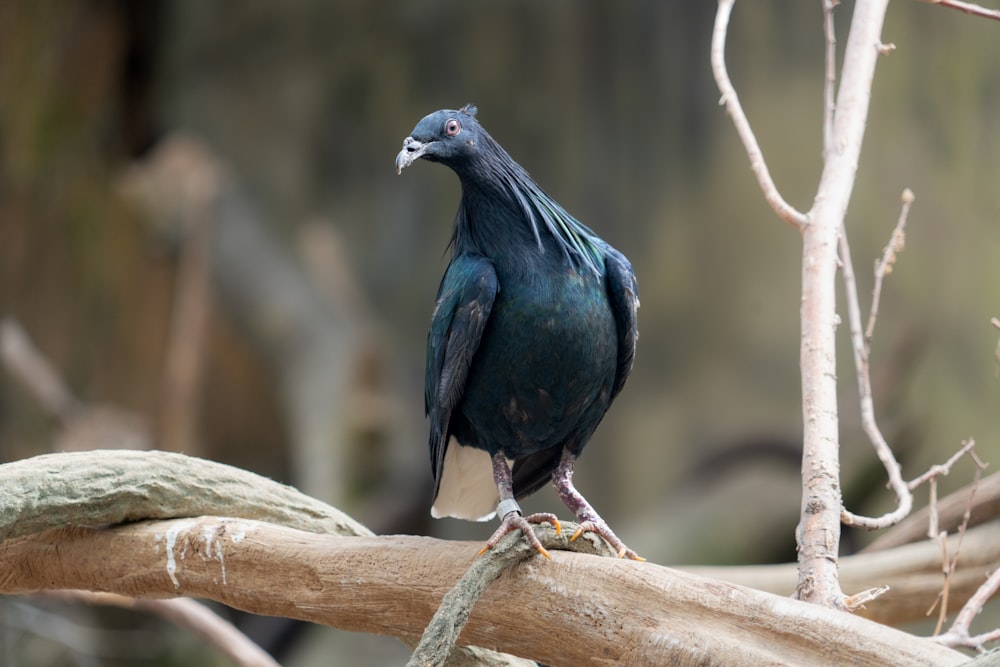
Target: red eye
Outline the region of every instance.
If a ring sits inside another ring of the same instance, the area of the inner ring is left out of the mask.
[[[445,133],[449,136],[454,136],[458,134],[461,130],[461,125],[457,119],[449,119],[445,125]]]

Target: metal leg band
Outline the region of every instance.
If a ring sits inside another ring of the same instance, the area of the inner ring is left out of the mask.
[[[521,509],[518,503],[513,499],[504,499],[499,502],[497,506],[496,511],[498,518],[502,519],[512,512],[516,512],[521,513]]]

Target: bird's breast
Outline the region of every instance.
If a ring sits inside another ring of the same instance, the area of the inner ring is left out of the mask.
[[[490,451],[504,451],[511,458],[566,443],[596,426],[608,406],[617,355],[617,337],[602,278],[570,269],[504,281],[500,275],[500,289],[482,340],[474,359],[460,409],[477,437]]]

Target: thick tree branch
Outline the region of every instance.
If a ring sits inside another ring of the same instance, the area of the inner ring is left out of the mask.
[[[475,558],[479,543],[456,543],[417,537],[345,537],[313,534],[255,521],[206,517],[102,528],[67,527],[0,543],[0,590],[11,593],[82,587],[137,597],[185,596],[206,597],[248,611],[313,621],[352,630],[414,638],[420,634],[447,591]],[[966,659],[962,655],[867,620],[650,564],[555,551],[551,562],[535,557],[505,573],[484,593],[459,641],[492,646],[555,666],[583,664],[597,656],[611,663],[702,665],[764,663],[780,665],[833,664],[958,665]]]
[[[864,553],[889,550],[901,545],[926,540],[931,516],[930,507],[925,507],[915,512],[897,525],[892,530],[881,535],[863,550]],[[970,516],[968,526],[973,527],[994,519],[1000,516],[1000,472],[981,479],[977,486],[972,505],[969,509]],[[962,523],[969,501],[969,488],[965,487],[936,502],[937,530],[951,532],[956,531]]]
[[[943,584],[941,547],[938,542],[924,538],[920,541],[896,547],[886,551],[874,551],[840,558],[840,581],[845,590],[863,590],[885,586],[889,586],[889,591],[855,614],[886,624],[901,625],[926,620],[927,612],[940,596]],[[968,530],[964,537],[961,554],[949,583],[948,613],[957,612],[967,600],[977,592],[987,573],[1000,568],[1000,554],[996,547],[1000,540],[1000,521],[995,520]],[[775,565],[712,567],[683,566],[685,571],[782,595],[789,595],[794,591],[796,579],[796,564],[788,563]]]
[[[186,517],[215,514],[273,522],[309,531],[350,535],[371,535],[371,531],[347,515],[292,488],[238,468],[210,461],[162,451],[94,450],[44,455],[0,465],[0,480],[3,490],[0,494],[0,540],[39,532],[56,526],[113,524],[148,519]]]
[[[499,544],[473,560],[463,576],[445,595],[437,611],[427,626],[407,665],[413,667],[443,665],[451,653],[476,603],[490,585],[511,568],[537,555],[535,547],[516,531],[504,537]],[[576,523],[564,522],[560,533],[547,524],[539,525],[535,530],[536,536],[544,547],[550,550],[572,551],[616,558],[616,552],[607,542],[591,534],[575,541],[571,539],[578,527]]]
[[[370,530],[340,511],[287,486],[234,467],[183,455],[158,451],[96,450],[38,456],[0,466],[0,541],[68,525],[103,525],[154,518],[166,519],[223,513],[229,516],[263,520],[316,533],[370,536]],[[521,660],[478,647],[465,647],[453,654],[448,667],[522,667]],[[176,544],[176,534],[164,533],[165,545]],[[94,588],[85,582],[76,582],[72,588]],[[211,558],[217,543],[210,544],[205,556]],[[274,562],[274,572],[281,572],[281,562]],[[176,568],[176,561],[168,561],[168,567]]]
[[[582,655],[600,655],[612,660],[678,660],[678,664],[733,664],[734,656],[782,664],[812,664],[831,636],[838,638],[837,661],[856,655],[859,662],[906,664],[955,664],[955,654],[924,649],[921,641],[848,617],[701,577],[685,575],[655,565],[555,552],[553,564],[533,559],[509,569],[499,563],[509,556],[519,559],[517,538],[509,555],[502,545],[482,559],[473,558],[480,544],[458,544],[413,537],[374,538],[337,511],[274,482],[231,467],[169,453],[112,451],[48,455],[0,466],[4,505],[0,509],[0,547],[0,593],[23,593],[66,588],[92,589],[136,597],[203,596],[249,611],[312,620],[348,629],[395,635],[412,644],[448,589],[463,576],[484,594],[459,641],[496,645],[551,664],[579,664]],[[893,584],[893,594],[872,605],[874,611],[915,602],[925,609],[925,599],[908,595],[906,581],[940,582],[940,565],[921,543],[901,552],[845,560],[845,572],[871,571],[871,579],[857,584]],[[977,547],[982,540],[995,545],[997,527],[968,533],[961,564],[952,583],[953,601],[962,600],[969,578],[978,586],[985,568],[995,567],[995,549]],[[211,509],[213,503],[232,512],[310,528],[315,534],[269,523],[219,517],[187,518],[103,528],[71,527],[79,523],[100,524]],[[516,664],[516,659],[468,648],[450,664]],[[743,581],[762,587],[778,569],[745,568]],[[794,566],[788,566],[777,591],[784,595],[794,586]],[[504,573],[487,589],[479,572],[499,567]],[[339,539],[316,533],[344,530],[361,538]],[[543,536],[551,549],[565,548],[558,537]],[[227,498],[230,493],[243,493],[235,504]],[[447,615],[461,609],[462,603],[444,610]],[[987,477],[985,499],[993,482]]]

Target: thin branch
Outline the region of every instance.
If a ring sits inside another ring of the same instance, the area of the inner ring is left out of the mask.
[[[164,599],[138,599],[110,593],[103,593],[79,590],[57,590],[39,594],[45,597],[68,602],[121,607],[157,615],[191,632],[229,658],[240,667],[280,667],[279,663],[230,623],[199,602],[188,598]]]
[[[939,634],[946,618],[949,604],[950,588],[950,565],[952,561],[949,557],[947,538],[947,533],[941,532],[935,538],[941,549],[941,567],[943,578],[943,583],[939,598],[940,605],[938,617],[933,634],[935,636]]]
[[[975,440],[970,438],[962,442],[962,447],[957,451],[943,464],[934,465],[924,473],[907,484],[910,490],[916,489],[920,485],[933,478],[943,476],[947,476],[955,463],[965,454],[971,454],[975,444]],[[982,469],[982,465],[977,463],[977,468]]]
[[[945,584],[942,593],[944,601],[933,638],[945,645],[955,648],[970,648],[982,651],[984,644],[1000,639],[1000,628],[975,636],[970,636],[970,627],[973,620],[982,610],[985,605],[1000,588],[1000,578],[996,569],[967,601],[957,615],[955,620],[948,632],[939,635],[946,613],[946,604],[951,578],[958,566],[959,554],[972,516],[973,502],[984,465],[976,459],[977,467],[963,516],[963,520],[958,532],[959,543],[951,560],[945,563]],[[942,533],[942,544],[946,543],[948,533]]]
[[[839,564],[840,583],[846,591],[862,591],[887,585],[890,589],[876,601],[855,614],[895,627],[927,620],[927,609],[940,602],[942,563],[940,543],[922,538],[915,542],[876,552],[867,552],[841,557]],[[962,557],[949,583],[948,614],[955,614],[982,584],[984,573],[1000,567],[1000,551],[995,547],[1000,541],[1000,521],[994,520],[968,529],[963,541]],[[714,579],[718,579],[782,595],[788,595],[794,590],[797,575],[795,562],[773,565],[743,566],[680,566],[682,570]],[[965,487],[960,493],[967,496],[969,491]],[[977,494],[977,506],[983,494]]]
[[[833,127],[835,112],[836,55],[836,40],[833,14],[834,10],[839,4],[839,0],[823,0],[824,22],[824,31],[826,44],[825,57],[824,102],[823,135],[823,152],[824,156],[828,155],[833,145]]]
[[[807,216],[787,203],[780,194],[770,174],[762,152],[741,105],[736,91],[729,78],[725,63],[724,52],[729,20],[734,0],[720,0],[714,27],[711,48],[711,63],[716,82],[721,94],[720,104],[725,106],[732,120],[749,158],[752,169],[767,202],[781,219],[801,230],[808,222]]]
[[[891,530],[877,537],[871,544],[864,548],[862,552],[884,551],[903,544],[921,542],[934,535],[928,535],[928,525],[933,515],[938,523],[936,530],[954,531],[958,529],[963,521],[969,498],[968,489],[964,488],[950,494],[932,506],[925,507],[915,512]],[[977,486],[977,492],[971,510],[969,526],[972,527],[1000,517],[1000,474],[995,473],[982,479]],[[973,456],[974,452],[970,450],[969,455]]]
[[[967,602],[958,614],[951,628],[946,633],[928,638],[938,643],[954,648],[964,647],[981,650],[984,644],[1000,639],[1000,629],[995,629],[989,632],[974,636],[969,635],[971,623],[989,600],[1000,588],[1000,569],[996,569],[986,581]]]
[[[948,531],[941,531],[936,535],[942,549],[942,566],[944,578],[940,600],[941,604],[937,623],[933,635],[939,635],[948,614],[948,604],[953,577],[958,568],[959,558],[970,521],[973,504],[983,468],[981,466],[976,469],[969,491],[963,518],[958,530],[958,543],[955,547],[953,556],[948,558]],[[936,504],[936,487],[937,477],[930,477],[931,489],[933,493],[931,502]],[[932,529],[937,530],[937,515],[936,508],[932,504]]]
[[[853,612],[864,609],[866,604],[882,596],[890,591],[890,585],[882,585],[870,588],[853,595],[847,596],[843,602],[847,610]]]
[[[858,290],[845,227],[841,227],[839,241],[840,259],[844,284],[852,346],[858,385],[862,426],[887,472],[890,486],[897,498],[897,509],[876,518],[867,517],[855,514],[844,508],[841,513],[844,524],[860,526],[869,529],[880,529],[896,524],[912,512],[913,500],[911,492],[915,485],[908,485],[903,479],[900,465],[878,426],[875,414],[870,375],[870,356],[871,342],[877,317],[884,276],[891,272],[898,253],[903,249],[905,236],[904,231],[910,208],[914,200],[913,192],[907,187],[901,195],[902,206],[899,218],[880,259],[876,262],[872,302],[866,329],[862,334]]]
[[[871,529],[888,527],[897,523],[911,512],[913,503],[912,494],[903,478],[900,466],[876,422],[869,367],[868,347],[861,329],[861,319],[856,282],[846,230],[840,229],[839,242],[842,275],[845,286],[845,295],[858,387],[862,427],[872,444],[887,473],[890,487],[897,497],[897,508],[877,518],[859,516],[842,507],[841,520],[848,525],[857,525]]]
[[[876,262],[874,275],[875,280],[870,311],[865,333],[866,355],[869,350],[879,307],[883,278],[891,272],[898,254],[903,250],[905,243],[905,228],[910,208],[914,200],[914,193],[907,187],[903,192],[901,198],[902,204],[899,218],[888,243],[884,249],[881,259]]]
[[[954,9],[975,16],[1000,21],[1000,9],[985,8],[974,3],[964,2],[960,0],[922,0],[930,4],[936,4],[950,9]]]

